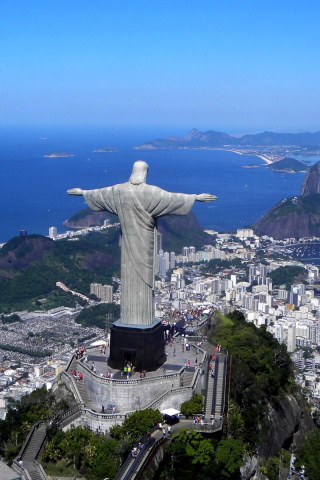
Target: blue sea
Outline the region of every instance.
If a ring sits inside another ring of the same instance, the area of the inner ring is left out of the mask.
[[[137,129],[90,127],[34,127],[0,127],[0,166],[1,174],[0,203],[0,243],[8,241],[11,237],[19,235],[20,230],[47,235],[50,226],[56,226],[59,233],[65,232],[63,221],[87,205],[82,198],[67,195],[66,190],[73,187],[80,187],[85,189],[98,188],[127,181],[130,175],[133,162],[139,159],[145,160],[149,165],[148,183],[157,185],[169,191],[191,193],[209,192],[219,197],[215,203],[195,203],[193,209],[200,223],[205,228],[221,231],[232,231],[250,225],[283,198],[299,195],[305,173],[287,174],[270,171],[263,160],[254,156],[243,156],[230,152],[214,150],[133,150],[135,145],[174,134],[182,135],[188,132],[166,129]],[[61,151],[75,155],[67,158],[45,158],[44,154]],[[92,151],[103,147],[116,147],[117,153],[96,153]],[[242,166],[260,164],[260,168],[242,168]]]

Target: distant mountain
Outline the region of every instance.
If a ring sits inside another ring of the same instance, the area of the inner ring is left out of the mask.
[[[281,146],[286,145],[304,147],[310,147],[319,148],[320,144],[320,132],[312,133],[308,132],[295,134],[291,133],[282,133],[266,132],[255,134],[245,135],[239,138],[227,134],[222,132],[217,132],[210,130],[206,132],[202,132],[194,128],[183,137],[170,137],[163,139],[158,139],[136,146],[135,149],[166,149],[189,148],[213,148],[237,146],[261,146]]]
[[[296,197],[284,199],[271,209],[253,225],[254,232],[259,235],[268,235],[276,239],[309,237],[310,236],[320,236],[320,162],[314,165],[306,176],[303,182],[300,197]]]

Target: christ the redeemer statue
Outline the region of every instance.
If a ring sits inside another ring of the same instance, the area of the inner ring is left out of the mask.
[[[68,190],[69,195],[82,195],[92,211],[107,211],[117,215],[120,221],[121,271],[121,323],[128,325],[151,325],[155,322],[154,303],[154,283],[157,247],[156,243],[157,235],[157,218],[170,214],[177,215],[185,215],[189,213],[195,201],[206,202],[214,201],[216,196],[209,194],[194,194],[172,193],[155,186],[146,184],[146,178],[149,166],[143,161],[136,161],[133,166],[132,174],[128,182],[99,189],[87,190],[76,188]]]

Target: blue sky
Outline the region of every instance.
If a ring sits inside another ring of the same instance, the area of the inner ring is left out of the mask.
[[[320,5],[320,1],[272,0],[72,0],[0,0],[0,38],[1,52],[0,85],[0,124],[76,124],[140,126],[172,126],[173,135],[177,127],[224,130],[233,133],[267,130],[288,131],[315,131],[320,129]]]

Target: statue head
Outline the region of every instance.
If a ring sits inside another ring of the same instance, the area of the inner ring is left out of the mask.
[[[137,160],[133,165],[132,173],[129,180],[130,183],[136,185],[147,182],[146,181],[146,179],[149,167],[147,163],[141,160]]]

